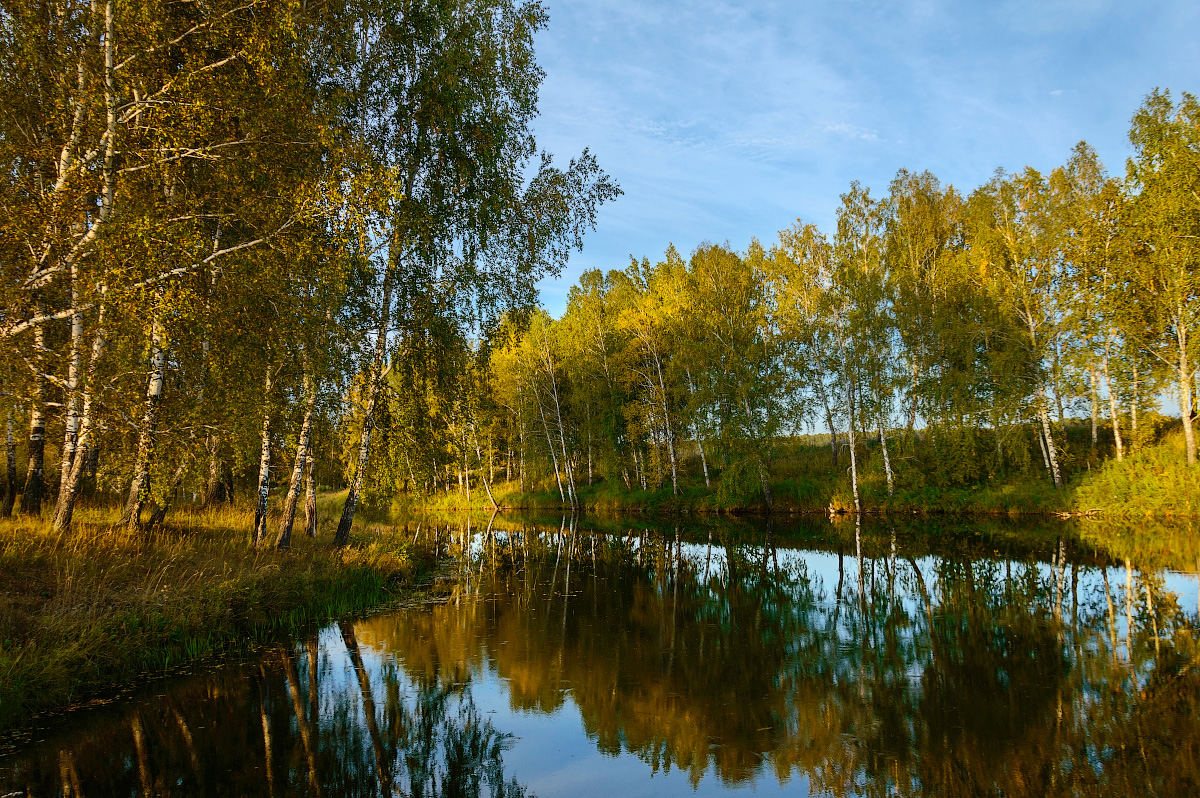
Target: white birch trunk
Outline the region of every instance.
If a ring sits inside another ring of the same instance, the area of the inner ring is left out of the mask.
[[[705,450],[697,427],[693,424],[693,428],[702,462],[702,467],[706,488],[711,488],[710,477]]]
[[[1113,428],[1116,454],[1118,462],[1122,462],[1124,455],[1124,448],[1120,422],[1120,417],[1117,400],[1113,387],[1110,375],[1110,341],[1106,337],[1105,346],[1105,352],[1102,365],[1106,391],[1108,395],[1109,414]]]
[[[1055,488],[1063,488],[1063,482],[1058,461],[1056,446],[1053,439],[1049,413],[1044,388],[1039,387],[1039,411],[1046,448],[1046,452]]]
[[[389,323],[393,285],[393,269],[389,267],[385,273],[380,319],[373,360],[369,370],[363,421],[360,437],[356,471],[347,496],[335,535],[334,546],[343,547],[349,542],[349,536],[357,506],[369,457],[370,438],[374,425],[374,415],[381,381],[384,375],[383,370],[387,347],[387,335]]]
[[[822,375],[818,375],[816,381],[819,396],[821,400],[830,434],[833,466],[836,469],[838,462],[838,453],[837,432],[830,403]]]
[[[138,446],[131,483],[121,522],[130,532],[139,529],[141,512],[150,491],[150,466],[155,455],[157,417],[165,381],[165,334],[162,324],[160,312],[161,295],[155,297],[151,330],[150,371],[148,379],[143,417],[140,425]]]
[[[883,457],[887,486],[889,497],[893,496],[894,487],[893,472],[890,463],[890,459],[882,416],[877,423],[880,443]]]
[[[673,434],[668,403],[668,398],[663,375],[661,360],[656,353],[655,362],[664,416],[664,430],[671,472],[673,496],[678,494],[678,475],[677,460],[673,440]]]
[[[35,331],[35,345],[37,352],[38,373],[35,377],[34,397],[31,403],[28,460],[25,483],[22,495],[21,512],[26,515],[39,515],[44,491],[44,477],[45,419],[46,385],[41,373],[40,354],[45,348],[44,327],[38,327]]]
[[[1188,343],[1188,328],[1180,322],[1177,326],[1177,339],[1179,350],[1178,370],[1179,382],[1179,395],[1182,421],[1184,433],[1187,462],[1189,466],[1196,464],[1196,444],[1193,423],[1193,400],[1191,382],[1192,378],[1187,349]]]
[[[1091,431],[1090,448],[1093,455],[1096,454],[1098,446],[1098,414],[1099,416],[1098,381],[1097,374],[1095,368],[1089,368],[1091,415]]]
[[[271,364],[268,364],[265,373],[263,394],[264,400],[260,445],[260,457],[256,497],[255,518],[252,540],[252,545],[256,550],[265,538],[266,532],[267,512],[270,482],[270,466],[271,460],[270,437],[271,418],[270,395],[272,384]]]
[[[842,366],[846,388],[846,393],[848,428],[848,437],[851,462],[852,490],[856,516],[861,512],[861,506],[857,480],[857,460],[855,448],[853,388],[850,373],[848,358],[844,344],[841,348]]]
[[[13,414],[12,409],[8,407],[6,418],[6,488],[3,500],[0,504],[0,517],[10,517],[17,493],[16,466],[16,452],[13,431]]]
[[[92,439],[94,435],[93,402],[93,386],[97,365],[106,344],[106,333],[104,323],[105,307],[101,306],[99,311],[93,336],[91,358],[87,374],[75,452],[72,460],[71,467],[60,489],[52,525],[57,532],[69,528],[73,514],[73,510],[81,488],[83,477],[92,447]]]
[[[310,538],[316,538],[317,532],[316,486],[314,472],[315,462],[314,458],[311,432],[305,457],[305,535]]]
[[[477,459],[480,463],[481,467],[481,480],[484,484],[485,490],[494,510],[498,510],[499,506],[494,498],[490,485],[490,480],[483,477],[482,472],[482,461],[483,463],[482,453],[475,428],[471,427],[474,440]]]
[[[305,465],[310,447],[311,430],[316,401],[316,394],[310,373],[306,371],[303,381],[303,391],[307,401],[306,410],[298,439],[295,459],[289,482],[276,542],[277,551],[289,550],[296,507],[302,486]]]
[[[1138,414],[1140,399],[1140,387],[1138,370],[1136,364],[1132,368],[1133,385],[1132,386],[1133,392],[1130,409],[1131,413],[1131,446],[1136,451],[1140,449],[1138,433]]]
[[[543,425],[548,447],[550,452],[558,489],[560,496],[560,501],[566,501],[566,497],[560,472],[559,465],[555,448],[540,397],[535,388],[535,399]]]
[[[83,333],[83,314],[78,309],[80,304],[78,293],[78,268],[76,263],[71,269],[71,302],[75,311],[71,317],[70,350],[66,388],[67,405],[64,428],[64,438],[60,468],[59,496],[62,496],[66,488],[76,450],[79,430],[79,405],[78,392],[82,359]]]

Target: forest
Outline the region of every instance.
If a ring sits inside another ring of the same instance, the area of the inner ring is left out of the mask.
[[[548,19],[543,6],[506,0],[173,3],[81,0],[2,5],[0,91],[4,213],[0,219],[0,409],[7,431],[2,511],[70,526],[78,500],[121,507],[120,524],[131,531],[161,524],[172,506],[214,506],[242,495],[255,505],[252,543],[288,548],[298,514],[308,535],[317,534],[317,491],[346,491],[334,541],[346,544],[359,503],[481,501],[519,505],[539,491],[572,508],[598,504],[595,495],[659,494],[771,510],[783,494],[819,510],[882,507],[895,492],[1003,483],[1016,479],[1060,489],[1073,477],[1182,435],[1173,474],[1186,481],[1197,456],[1193,423],[1200,244],[1200,105],[1192,95],[1155,89],[1133,115],[1125,177],[1110,176],[1086,142],[1047,175],[1026,167],[964,192],[925,172],[900,171],[882,195],[854,182],[841,198],[835,231],[798,221],[765,244],[711,244],[581,275],[559,320],[537,307],[536,280],[560,271],[619,187],[587,150],[560,166],[533,136],[541,73],[532,40]],[[1179,408],[1181,434],[1157,411]]]
[[[505,311],[533,306],[535,280],[559,271],[593,223],[597,207],[621,192],[586,150],[560,166],[531,133],[542,73],[533,55],[533,38],[548,18],[539,3],[500,0],[412,3],[384,0],[308,3],[84,0],[20,3],[0,5],[0,106],[3,218],[0,222],[0,412],[5,416],[7,460],[2,512],[38,517],[46,505],[55,530],[68,528],[81,493],[120,499],[123,527],[155,526],[183,496],[205,503],[231,498],[235,483],[257,498],[254,545],[267,538],[267,501],[274,487],[286,490],[274,543],[286,549],[304,485],[306,530],[315,533],[314,451],[325,430],[358,413],[356,453],[346,462],[351,487],[336,534],[345,543],[354,517],[382,385],[398,357],[489,326]],[[323,483],[346,484],[341,471],[318,475]]]
[[[1193,425],[1200,279],[1200,106],[1192,95],[1154,91],[1136,111],[1129,135],[1134,151],[1123,179],[1111,176],[1084,141],[1051,173],[997,171],[991,181],[965,194],[928,173],[900,170],[881,197],[855,182],[841,197],[833,232],[799,221],[766,244],[753,240],[745,251],[705,242],[686,257],[671,246],[657,262],[633,258],[625,270],[587,271],[571,290],[564,315],[510,314],[479,340],[460,339],[453,366],[422,358],[394,376],[387,447],[379,449],[373,471],[380,492],[485,489],[490,499],[497,472],[529,493],[548,480],[564,505],[586,506],[579,491],[604,482],[620,490],[715,495],[728,506],[774,507],[773,485],[816,505],[860,511],[864,466],[875,480],[878,507],[897,491],[1030,480],[1062,489],[1069,476],[1138,452],[1158,441],[1168,420],[1158,412],[1174,403],[1182,412],[1182,447],[1173,447],[1165,465],[1184,480],[1197,459]]]

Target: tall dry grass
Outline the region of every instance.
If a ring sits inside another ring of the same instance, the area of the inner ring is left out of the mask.
[[[359,524],[353,545],[338,552],[330,544],[332,520],[324,517],[319,539],[294,534],[291,552],[280,554],[269,547],[256,552],[248,545],[253,511],[226,506],[212,511],[181,511],[152,533],[130,533],[116,524],[117,511],[106,507],[82,507],[71,530],[59,534],[39,518],[0,519],[0,728],[12,726],[31,713],[93,697],[140,675],[162,673],[204,658],[239,652],[319,621],[364,611],[399,597],[430,562],[404,538],[391,536],[388,526]]]

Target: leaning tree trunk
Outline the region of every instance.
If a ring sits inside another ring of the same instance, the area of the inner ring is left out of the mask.
[[[883,422],[881,416],[878,421],[878,431],[883,458],[888,492],[889,497],[893,496],[893,483],[894,485],[893,472],[890,463],[890,459]]]
[[[824,410],[826,422],[830,432],[830,441],[833,467],[836,469],[838,464],[838,453],[837,434],[832,411],[828,395],[824,383],[823,375],[817,374],[815,384]]]
[[[357,466],[335,534],[334,545],[340,547],[347,545],[363,482],[369,456],[371,435],[374,425],[374,414],[383,373],[384,361],[387,349],[387,339],[393,283],[393,269],[389,267],[385,272],[380,320],[374,355],[369,371],[366,389],[366,402],[358,450]]]
[[[316,392],[313,388],[311,375],[306,373],[304,379],[304,393],[308,400],[306,410],[298,440],[294,464],[284,504],[283,513],[276,542],[276,548],[281,551],[289,549],[296,507],[299,496],[305,465],[310,444],[311,429],[316,400]]]
[[[1059,465],[1056,447],[1053,439],[1049,413],[1044,388],[1038,387],[1039,412],[1046,449],[1046,454],[1049,462],[1055,488],[1062,488],[1063,482]]]
[[[16,467],[16,453],[13,432],[13,414],[10,407],[7,411],[6,426],[6,487],[3,499],[0,503],[0,517],[10,517],[17,492]]]
[[[60,468],[59,496],[61,497],[66,489],[74,457],[76,453],[80,423],[78,394],[82,361],[83,332],[83,313],[78,310],[79,304],[77,285],[77,264],[73,263],[71,270],[71,301],[76,310],[71,316],[70,349],[66,387],[66,397],[67,403],[64,428],[64,438]]]
[[[60,489],[52,525],[56,531],[65,530],[71,523],[74,506],[80,492],[84,473],[94,447],[93,388],[98,361],[106,344],[106,332],[104,326],[105,309],[101,305],[96,322],[96,329],[93,336],[91,358],[87,373],[75,450],[70,469]]]
[[[269,498],[271,453],[270,446],[270,431],[271,419],[270,396],[272,381],[271,367],[268,363],[264,380],[264,400],[263,417],[261,429],[260,458],[254,526],[251,543],[256,550],[265,537],[266,531],[268,499]]]
[[[160,297],[156,297],[151,330],[150,370],[147,387],[144,413],[139,429],[139,438],[132,479],[121,522],[129,531],[136,531],[140,526],[141,511],[150,492],[150,468],[156,451],[156,423],[164,386],[166,355],[164,344],[164,334],[159,307]]]

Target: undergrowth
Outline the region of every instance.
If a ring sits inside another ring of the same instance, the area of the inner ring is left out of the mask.
[[[103,693],[138,676],[168,672],[185,663],[244,650],[326,620],[364,612],[397,598],[430,564],[407,543],[385,533],[357,535],[348,548],[334,551],[326,534],[316,540],[294,535],[291,552],[252,551],[248,544],[253,512],[226,508],[211,512],[183,512],[153,533],[130,533],[115,525],[115,510],[81,507],[72,530],[58,534],[39,518],[0,519],[0,729],[11,726],[37,711],[74,703]]]

